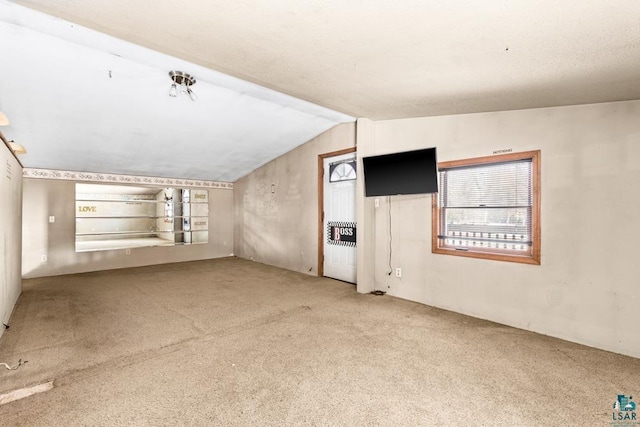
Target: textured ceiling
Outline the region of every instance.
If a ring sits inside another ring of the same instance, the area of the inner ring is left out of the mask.
[[[325,0],[305,1],[193,0],[178,2],[143,0],[0,0],[0,108],[13,120],[4,135],[26,146],[30,153],[21,158],[27,167],[35,167],[231,181],[339,123],[362,117],[384,119],[479,112],[640,99],[640,0],[551,1],[547,0],[452,1],[432,0]],[[180,69],[196,75],[198,103],[167,97],[170,69]]]
[[[501,0],[489,1],[467,0],[318,0],[312,1],[268,0],[192,0],[177,2],[146,0],[17,0],[17,2],[141,45],[355,116],[375,119],[411,117],[640,99],[640,0]]]

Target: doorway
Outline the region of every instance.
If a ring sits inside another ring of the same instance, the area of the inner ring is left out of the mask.
[[[357,173],[355,147],[344,150],[320,155],[318,164],[319,168],[319,251],[318,270],[320,275],[352,283],[357,283],[356,256],[356,234],[357,230],[356,221],[355,201]]]

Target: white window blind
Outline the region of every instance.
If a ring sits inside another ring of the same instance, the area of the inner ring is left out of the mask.
[[[533,186],[532,159],[525,159],[507,162],[456,167],[439,171],[440,187],[438,204],[440,217],[439,222],[438,238],[447,246],[466,251],[486,251],[507,252],[525,255],[531,252],[532,242]]]

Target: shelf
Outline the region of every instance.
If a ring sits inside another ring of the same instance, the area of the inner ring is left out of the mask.
[[[121,216],[76,216],[76,219],[160,219],[167,218],[164,216],[140,216],[142,215],[136,216],[128,216],[125,215]],[[190,218],[195,219],[199,219],[203,218],[207,219],[210,217],[201,215],[202,216],[196,216],[190,215],[192,216],[172,216],[171,219]]]
[[[133,186],[120,192],[112,192],[110,186],[76,184],[75,223],[76,252],[117,249],[123,247],[166,246],[204,243],[208,242],[209,200],[207,189],[190,192],[184,189],[147,187],[140,189]],[[173,195],[173,199],[165,200],[165,194],[169,196]]]
[[[93,203],[104,202],[131,203],[147,203],[152,204],[150,203],[159,204],[200,204],[204,205],[209,203],[207,201],[189,202],[183,202],[185,201],[177,202],[172,201],[150,200],[129,200],[107,199],[76,199],[76,202],[91,202]]]
[[[195,230],[184,230],[178,231],[170,230],[162,231],[164,230],[136,231],[117,231],[95,232],[76,233],[76,237],[83,236],[90,236],[113,235],[146,235],[163,234],[167,233],[172,234],[197,233],[202,232],[208,232],[208,229],[199,229]]]
[[[108,250],[139,249],[148,247],[169,246],[183,246],[188,244],[180,242],[172,242],[158,238],[140,238],[136,239],[117,239],[106,241],[92,241],[76,242],[76,252],[92,252]],[[191,242],[187,245],[201,244],[205,244],[205,242]]]

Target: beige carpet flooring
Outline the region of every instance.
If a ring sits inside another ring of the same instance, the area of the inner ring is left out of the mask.
[[[53,380],[53,390],[0,406],[0,426],[376,426],[491,426],[609,426],[612,420],[612,406],[618,394],[635,394],[640,402],[640,360],[602,351],[386,296],[356,294],[355,286],[328,279],[316,278],[235,258],[222,259],[26,280],[9,328],[0,340],[0,362],[16,363],[20,358],[29,362],[16,371],[0,370],[0,393]]]

